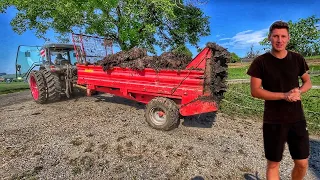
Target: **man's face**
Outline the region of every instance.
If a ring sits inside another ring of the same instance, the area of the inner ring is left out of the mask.
[[[268,38],[271,43],[273,50],[280,52],[285,50],[290,38],[287,29],[274,29],[270,35],[269,34],[269,38]]]

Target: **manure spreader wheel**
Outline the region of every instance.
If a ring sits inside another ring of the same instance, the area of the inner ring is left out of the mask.
[[[159,130],[163,130],[167,131],[176,128],[179,122],[179,110],[176,103],[172,100],[167,98],[160,97],[156,97],[149,102],[146,107],[145,117],[148,124],[152,127]]]

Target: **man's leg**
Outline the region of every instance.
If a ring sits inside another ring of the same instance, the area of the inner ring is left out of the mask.
[[[308,159],[303,159],[301,160],[294,160],[294,165],[295,163],[292,173],[292,180],[302,180],[306,174],[306,173],[308,166]]]
[[[270,124],[264,123],[263,126],[263,134],[264,144],[265,156],[268,161],[267,162],[267,170],[266,174],[267,180],[278,180],[280,179],[279,174],[280,161],[282,160],[282,155],[284,150],[284,146],[287,138],[287,127],[281,124]]]
[[[268,160],[267,163],[267,170],[266,174],[267,180],[278,180],[280,179],[279,172],[280,162],[276,162]]]
[[[295,123],[291,126],[289,131],[288,140],[289,150],[295,165],[294,166],[292,173],[292,179],[295,180],[302,180],[306,173],[308,167],[309,147],[309,137],[307,129],[306,123],[307,122],[303,121],[301,122]]]

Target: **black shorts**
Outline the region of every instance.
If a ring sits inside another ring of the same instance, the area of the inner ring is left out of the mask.
[[[309,137],[307,127],[305,121],[299,121],[299,122],[287,124],[273,124],[263,123],[263,132],[264,144],[265,156],[268,160],[276,162],[280,162],[282,160],[283,150],[284,152],[285,143],[287,142],[292,159],[296,160],[300,159],[304,159],[308,158],[309,154]]]

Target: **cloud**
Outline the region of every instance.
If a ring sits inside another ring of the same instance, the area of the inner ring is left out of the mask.
[[[231,38],[223,38],[219,39],[219,41],[223,41],[233,39]]]
[[[224,36],[226,34],[217,34],[216,37],[217,38]]]
[[[268,29],[263,29],[257,31],[249,30],[243,31],[238,33],[234,36],[230,38],[223,38],[218,40],[220,41],[224,41],[220,44],[223,46],[228,47],[226,48],[241,49],[246,49],[250,47],[251,45],[256,46],[260,46],[259,43],[261,41],[265,38],[268,31]]]
[[[318,24],[316,24],[317,29],[320,30],[320,23]]]

